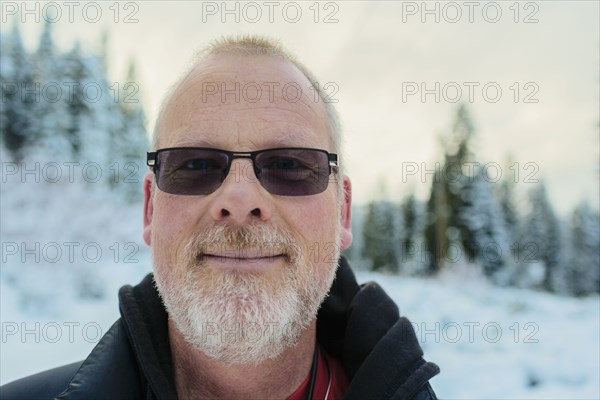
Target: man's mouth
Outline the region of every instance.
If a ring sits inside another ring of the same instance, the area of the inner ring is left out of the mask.
[[[258,249],[237,249],[233,250],[225,250],[209,251],[199,254],[199,259],[208,260],[220,263],[270,263],[283,258],[287,259],[289,257],[286,253],[278,251],[262,251]]]

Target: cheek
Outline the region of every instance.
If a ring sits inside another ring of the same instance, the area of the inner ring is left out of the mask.
[[[338,209],[335,199],[327,198],[320,198],[315,197],[314,199],[305,198],[293,202],[282,207],[281,214],[283,220],[302,243],[300,244],[304,252],[308,255],[309,261],[319,264],[337,262],[336,254],[339,249],[339,238],[337,237]]]
[[[317,235],[317,233],[326,231],[334,227],[336,220],[336,208],[333,202],[329,201],[319,201],[316,198],[316,201],[306,201],[288,205],[284,208],[280,210],[282,216],[287,219],[293,221],[294,226],[296,226],[311,238],[317,239],[321,235]]]
[[[197,229],[199,220],[204,213],[198,207],[199,205],[187,204],[184,198],[178,198],[160,193],[155,199],[152,235],[152,252],[154,260],[155,268],[169,268],[175,264],[176,255],[180,247],[190,239]]]
[[[171,195],[159,193],[155,201],[155,208],[154,233],[160,236],[171,238],[176,238],[188,234],[194,230],[197,226],[199,219],[206,213],[201,208],[199,203],[193,199],[180,196]]]

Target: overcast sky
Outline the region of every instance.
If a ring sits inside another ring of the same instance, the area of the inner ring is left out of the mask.
[[[69,49],[78,38],[86,51],[99,52],[103,29],[109,33],[108,60],[111,81],[124,82],[127,63],[133,58],[137,64],[141,98],[147,112],[150,131],[163,93],[187,65],[195,51],[211,40],[224,34],[259,33],[279,39],[313,71],[322,84],[329,83],[345,129],[344,161],[354,185],[354,200],[362,203],[376,196],[380,182],[386,181],[389,198],[398,199],[413,189],[425,199],[432,175],[420,176],[424,168],[431,170],[441,158],[440,138],[449,132],[460,100],[468,105],[476,128],[475,150],[493,180],[499,164],[504,175],[517,176],[521,190],[531,186],[528,180],[544,178],[557,210],[563,215],[585,197],[598,209],[599,179],[600,38],[598,1],[470,2],[426,2],[387,1],[299,2],[227,2],[227,13],[222,2],[162,1],[128,2],[58,2],[42,3],[26,2],[28,13],[21,16],[21,30],[28,48],[35,49],[45,17],[54,20],[55,41],[61,49]],[[2,2],[2,31],[8,30],[15,19],[11,14],[22,10],[24,2]],[[422,89],[430,90],[423,99]],[[510,156],[513,168],[506,166]],[[416,167],[416,175],[407,174]]]

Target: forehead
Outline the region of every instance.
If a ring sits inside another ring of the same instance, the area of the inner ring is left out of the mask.
[[[165,108],[157,130],[159,134],[159,147],[194,145],[207,145],[213,147],[229,147],[233,150],[253,150],[267,147],[282,146],[318,147],[331,150],[328,129],[327,113],[324,106],[308,80],[296,66],[289,62],[272,56],[252,55],[217,54],[209,56],[196,64],[175,89]]]

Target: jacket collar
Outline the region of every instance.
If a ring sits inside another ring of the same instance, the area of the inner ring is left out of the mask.
[[[317,316],[317,337],[319,342],[328,352],[341,361],[350,381],[346,399],[389,398],[395,393],[401,393],[401,398],[410,398],[433,376],[440,372],[436,364],[426,363],[411,323],[407,319],[399,316],[398,308],[377,283],[370,282],[361,286],[357,284],[355,276],[346,259],[341,257],[332,287]],[[176,398],[167,326],[167,315],[152,278],[151,273],[136,287],[124,286],[119,292],[120,308],[127,334],[143,376],[153,393],[160,399]]]
[[[330,292],[318,314],[317,327],[318,341],[332,354],[341,360],[350,381],[350,386],[345,396],[345,400],[356,399],[383,399],[396,398],[403,399],[412,398],[430,378],[439,373],[439,367],[422,359],[423,353],[411,323],[407,318],[400,317],[398,307],[379,285],[371,281],[359,286],[354,275],[345,258],[341,257],[336,277]]]
[[[127,335],[136,355],[137,363],[151,390],[159,399],[177,398],[174,380],[168,330],[167,314],[157,291],[152,274],[148,274],[135,288],[128,285],[121,288],[119,292],[119,301],[120,311],[125,324]]]

